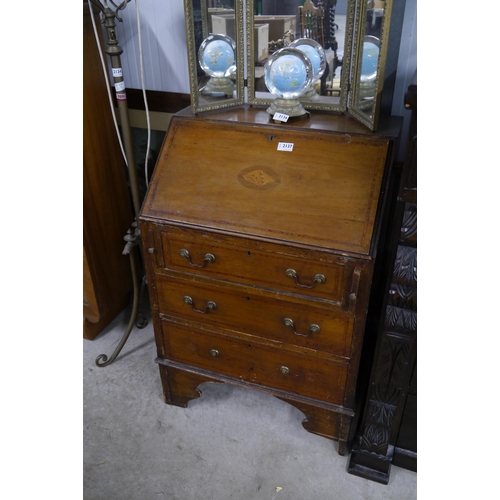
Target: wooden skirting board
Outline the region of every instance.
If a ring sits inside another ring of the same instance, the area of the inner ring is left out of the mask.
[[[148,110],[153,112],[168,113],[175,113],[183,109],[191,104],[190,98],[189,94],[169,92],[146,90],[146,95]],[[126,91],[127,97],[127,101],[129,109],[141,110],[145,110],[145,107],[142,89],[127,88]],[[114,89],[112,89],[112,93],[114,101],[115,107],[117,106],[116,97],[114,93]]]

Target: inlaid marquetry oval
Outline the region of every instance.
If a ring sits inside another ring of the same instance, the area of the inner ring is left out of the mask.
[[[238,173],[238,180],[243,186],[251,189],[264,190],[274,189],[281,181],[279,175],[270,168],[266,167],[249,167],[242,170]]]

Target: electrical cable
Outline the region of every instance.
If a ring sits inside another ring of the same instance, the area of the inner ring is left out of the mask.
[[[112,96],[111,97],[109,78],[108,80],[107,66],[102,53],[100,41],[98,34],[93,12],[92,6],[89,4],[90,15],[92,23],[98,49],[101,61],[103,71],[106,83],[106,86],[112,115],[122,154],[126,165],[128,167],[127,157],[126,156],[123,145],[116,118],[116,116]]]
[[[145,160],[145,175],[146,189],[149,185],[148,176],[148,160],[150,148],[150,141],[151,131],[149,111],[147,101],[145,85],[144,65],[143,60],[142,41],[140,24],[139,1],[135,0],[136,8],[136,13],[138,33],[139,52],[140,60],[140,68],[141,80],[145,110],[147,122],[147,146]]]
[[[150,115],[147,100],[145,82],[144,64],[143,59],[142,40],[140,22],[139,1],[135,0],[136,8],[136,15],[138,34],[141,82],[147,123],[147,144],[145,160],[145,175],[146,189],[149,185],[148,174],[148,160],[150,151],[151,135]],[[116,118],[116,113],[114,108],[113,99],[110,90],[111,87],[109,82],[107,66],[104,58],[102,52],[99,38],[92,8],[90,8],[91,19],[104,75],[105,78],[109,101],[114,123],[122,154],[126,165],[128,166],[127,158],[124,149],[121,136]]]

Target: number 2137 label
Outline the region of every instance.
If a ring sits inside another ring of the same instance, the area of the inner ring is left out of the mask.
[[[293,150],[294,144],[295,143],[290,143],[280,142],[279,141],[277,150],[280,151],[287,151],[291,152]]]

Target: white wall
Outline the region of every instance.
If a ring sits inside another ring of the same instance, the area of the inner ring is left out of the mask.
[[[189,94],[189,80],[185,23],[184,18],[184,5],[183,0],[139,0],[140,28],[141,35],[146,89],[151,90],[185,93]],[[124,51],[121,57],[124,78],[127,88],[142,88],[140,69],[140,63],[137,20],[136,11],[136,0],[131,0],[125,9],[121,11],[122,23],[117,22],[116,32],[119,44]]]

